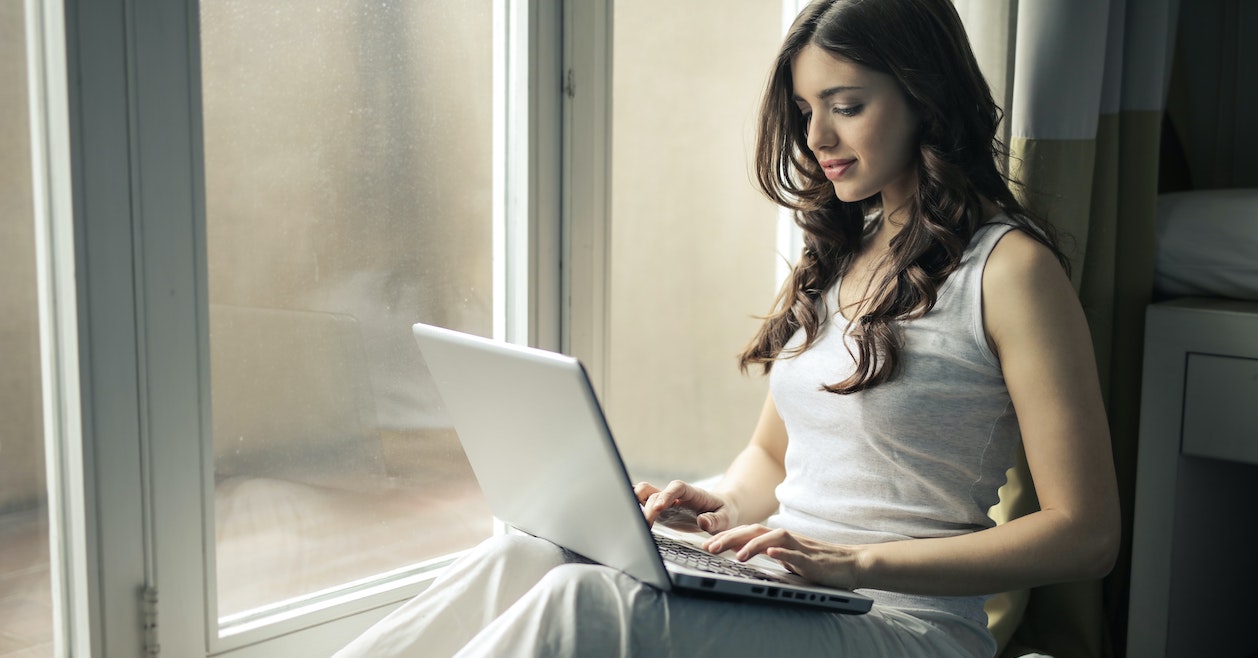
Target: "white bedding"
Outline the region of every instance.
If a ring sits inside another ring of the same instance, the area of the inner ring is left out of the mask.
[[[1203,296],[1258,300],[1258,189],[1219,189],[1162,194],[1158,200],[1158,242],[1154,286],[1155,297],[1160,299],[1183,296]]]

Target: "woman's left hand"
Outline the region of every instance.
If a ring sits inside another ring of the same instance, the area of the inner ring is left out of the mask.
[[[757,554],[763,554],[777,561],[790,571],[814,583],[842,589],[854,589],[859,587],[860,565],[863,547],[832,544],[797,535],[782,529],[776,529],[757,524],[736,527],[716,534],[704,544],[705,550],[715,553],[731,550],[735,551],[737,560],[745,561]]]

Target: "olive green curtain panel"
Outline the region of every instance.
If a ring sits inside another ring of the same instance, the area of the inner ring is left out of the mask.
[[[1010,172],[1025,185],[1022,201],[1049,220],[1064,236],[1063,246],[1071,260],[1073,280],[1088,318],[1107,405],[1124,515],[1124,546],[1117,568],[1105,581],[1056,585],[1002,595],[989,604],[990,623],[1007,657],[1039,652],[1059,657],[1120,655],[1124,644],[1138,421],[1144,313],[1151,296],[1156,241],[1155,224],[1159,144],[1178,6],[1175,0],[954,0],[967,28],[982,69],[1006,113],[1005,138],[1011,150]],[[1036,509],[1035,490],[1024,461],[1014,468],[993,516],[1000,523]]]

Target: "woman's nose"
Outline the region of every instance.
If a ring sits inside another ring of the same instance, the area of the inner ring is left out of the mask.
[[[837,141],[837,135],[824,119],[813,115],[809,120],[807,139],[807,144],[810,149],[815,151],[829,147],[833,147]]]

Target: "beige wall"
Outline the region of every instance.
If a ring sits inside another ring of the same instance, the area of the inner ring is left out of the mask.
[[[38,322],[35,275],[33,223],[25,47],[22,0],[0,0],[0,283],[0,391],[0,512],[37,506],[45,499],[44,487],[42,425],[38,347]]]
[[[774,295],[775,208],[752,188],[750,158],[758,100],[781,37],[780,3],[761,0],[623,0],[615,5],[610,321],[607,390],[609,422],[636,477],[692,477],[719,473],[745,443],[764,400],[765,380],[738,374],[736,356],[759,324],[752,316],[766,313]]]

